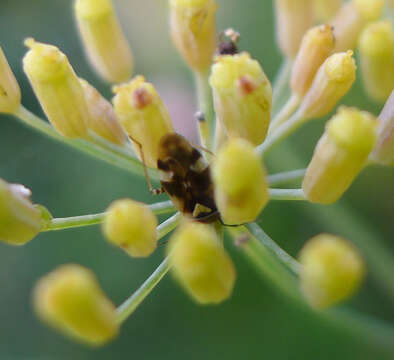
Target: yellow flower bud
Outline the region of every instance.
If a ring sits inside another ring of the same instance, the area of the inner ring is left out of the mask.
[[[114,108],[119,120],[126,131],[130,136],[141,144],[147,166],[153,167],[157,167],[158,147],[161,138],[168,133],[174,131],[169,113],[161,98],[152,84],[145,81],[144,76],[138,76],[128,83],[117,86],[112,89],[116,95],[113,99]],[[138,146],[133,143],[136,152],[140,157],[140,150]]]
[[[215,16],[217,5],[215,1],[211,0],[170,0],[170,19],[171,35],[174,43],[178,50],[182,55],[189,66],[196,71],[206,71],[211,64],[216,48],[216,31]]]
[[[389,165],[394,166],[394,89],[379,116],[379,121],[377,133],[377,141],[374,149],[371,155],[372,159],[377,162],[385,165]]]
[[[7,113],[12,113],[16,111],[20,104],[21,100],[21,95],[19,86],[17,81],[9,65],[1,46],[0,47],[0,112]]]
[[[391,21],[382,21],[373,23],[366,27],[362,33],[359,43],[359,48],[361,68],[362,78],[366,91],[370,97],[379,102],[383,102],[387,99],[394,87],[394,36],[393,27]]]
[[[118,325],[116,319],[115,307],[102,291],[94,274],[89,270],[79,265],[63,265],[39,280],[34,290],[33,299],[34,307],[38,315],[47,323],[68,335],[91,345],[100,345],[109,341],[118,334]]]
[[[103,225],[103,231],[108,241],[120,247],[133,257],[147,257],[156,249],[157,243],[157,234],[156,229],[157,225],[157,218],[149,208],[144,204],[128,199],[122,199],[113,202],[108,209]]]
[[[13,245],[22,245],[31,240],[39,233],[42,227],[42,223],[41,212],[31,202],[29,198],[30,194],[30,191],[21,185],[9,184],[0,178],[0,240]]]
[[[304,33],[314,24],[313,13],[313,0],[275,0],[276,10],[276,34],[279,47],[283,53],[285,55],[292,58],[296,56],[298,50]]]
[[[266,136],[270,120],[272,100],[272,90],[271,85],[263,70],[258,62],[250,57],[249,53],[242,53],[235,55],[227,55],[218,57],[216,62],[212,68],[212,73],[210,77],[210,84],[213,90],[214,102],[216,114],[219,120],[223,124],[223,129],[229,137],[241,137],[257,145],[263,142]]]
[[[236,277],[236,273],[231,259],[223,247],[215,231],[211,225],[194,222],[185,222],[177,230],[170,240],[168,251],[171,257],[172,269],[176,278],[194,300],[202,304],[219,303],[227,299],[231,296]]]
[[[87,128],[110,142],[120,145],[124,145],[126,140],[126,135],[117,119],[116,115],[111,103],[104,98],[96,89],[85,80],[80,78],[79,80],[82,86],[85,96],[87,107],[90,115],[87,120],[86,124]]]
[[[75,0],[75,13],[79,30],[83,44],[89,59],[95,69],[106,81],[115,83],[127,81],[132,76],[133,62],[133,57],[128,43],[123,33],[120,25],[117,19],[111,0]]]
[[[219,151],[213,163],[212,168],[215,191],[215,201],[224,223],[229,224],[239,224],[254,221],[265,206],[269,200],[268,184],[266,178],[265,170],[260,159],[251,144],[242,139],[230,139]]]
[[[355,80],[356,76],[356,65],[353,56],[353,52],[349,50],[348,52],[331,55],[320,67],[313,81],[300,106],[299,112],[303,117],[308,119],[321,117],[330,112],[341,98],[349,91]]]
[[[333,118],[327,123],[326,130],[316,146],[312,159],[307,169],[305,177],[302,186],[303,190],[309,201],[324,204],[329,204],[338,200],[347,189],[364,166],[376,140],[376,119],[370,114],[354,108],[341,107]]]
[[[364,263],[360,255],[353,245],[343,238],[328,234],[320,234],[307,242],[301,251],[300,256],[300,261],[302,265],[300,276],[301,288],[304,295],[310,304],[317,308],[326,308],[345,300],[352,296],[359,287],[363,279],[365,272],[365,268]]]
[[[384,4],[384,0],[352,0],[345,3],[337,13],[330,23],[333,27],[336,42],[334,52],[340,52],[349,50],[353,50],[356,46],[361,32],[368,22],[377,20],[380,16]]]
[[[333,50],[335,43],[332,27],[328,25],[315,26],[307,32],[304,36],[293,67],[291,81],[291,88],[294,94],[303,97],[310,87],[317,71]]]
[[[319,22],[324,22],[332,18],[337,12],[340,8],[343,3],[343,0],[314,0],[314,13],[315,17],[318,21]]]
[[[24,70],[29,79],[35,93],[45,113],[52,124],[62,135],[72,138],[87,138],[87,129],[85,123],[89,116],[82,87],[67,58],[57,47],[50,45],[36,42],[32,39],[27,39],[24,44],[30,48],[23,60]]]

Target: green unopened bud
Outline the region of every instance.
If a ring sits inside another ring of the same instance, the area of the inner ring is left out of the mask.
[[[157,225],[157,218],[149,208],[144,204],[128,199],[122,199],[113,202],[108,209],[103,225],[103,231],[108,241],[120,247],[133,257],[147,257],[156,249],[157,243],[157,234],[156,229]]]
[[[294,94],[302,98],[310,87],[317,71],[333,50],[335,43],[332,27],[328,25],[321,25],[310,29],[304,36],[293,67],[291,81],[291,88]]]
[[[243,53],[235,55],[227,55],[218,57],[217,62],[213,65],[210,80],[210,84],[213,90],[214,102],[216,114],[224,129],[229,137],[241,137],[257,145],[263,142],[266,136],[271,116],[272,94],[272,90],[271,85],[263,70],[258,62],[250,57],[249,53]]]
[[[308,241],[301,251],[300,256],[300,261],[302,265],[300,274],[301,288],[304,295],[310,304],[317,308],[326,308],[345,300],[352,296],[359,287],[364,277],[365,271],[364,263],[358,252],[351,243],[342,238],[328,234],[321,234]]]
[[[137,76],[131,82],[114,87],[113,91],[116,95],[113,99],[114,108],[118,118],[124,128],[128,134],[142,145],[142,149],[147,165],[153,168],[157,166],[158,149],[160,140],[163,136],[173,131],[171,119],[168,111],[161,98],[152,84],[145,81],[145,77]],[[133,143],[136,154],[140,156],[140,150],[138,146]]]
[[[375,147],[371,155],[373,160],[384,165],[389,165],[394,166],[394,89],[379,116],[379,121],[377,133],[377,139]]]
[[[79,265],[63,265],[41,279],[40,279],[35,288],[33,300],[35,309],[39,316],[46,322],[60,331],[79,340],[87,343],[91,345],[100,345],[109,341],[118,334],[118,325],[116,321],[116,316],[115,307],[102,291],[94,274],[89,270]]]
[[[296,56],[298,50],[304,33],[312,26],[314,21],[313,16],[313,0],[300,0],[296,1],[292,0],[275,0],[276,8],[276,33],[279,46],[284,55],[292,58]]]
[[[394,88],[394,33],[391,21],[380,21],[369,25],[365,28],[360,37],[359,46],[361,69],[364,86],[369,96],[378,102],[382,102],[386,101],[391,92]]]
[[[131,50],[118,21],[111,0],[75,0],[75,13],[82,41],[89,59],[99,75],[103,77],[106,81],[115,83],[127,81],[132,76],[133,60]]]
[[[50,45],[36,42],[32,39],[27,39],[24,44],[30,48],[23,60],[24,71],[28,77],[40,104],[52,125],[64,136],[72,138],[88,138],[87,129],[85,123],[89,116],[82,87],[67,58],[57,47]]]
[[[330,19],[337,13],[344,1],[342,0],[314,0],[314,15],[318,22],[324,22]]]
[[[252,145],[243,139],[230,139],[219,151],[213,163],[213,178],[215,190],[215,201],[224,223],[229,224],[239,224],[254,221],[258,215],[269,201],[269,194],[265,171],[259,158]]]
[[[18,108],[20,104],[21,100],[21,95],[19,86],[17,81],[9,65],[5,55],[0,45],[0,112],[7,113],[11,113],[15,112]]]
[[[42,227],[42,219],[40,210],[33,205],[30,200],[30,190],[26,189],[22,185],[10,184],[1,179],[0,180],[0,240],[13,245],[22,245],[31,240],[39,233]]]
[[[356,76],[356,66],[352,50],[345,53],[337,53],[326,59],[319,69],[315,76],[313,81],[300,106],[299,113],[306,119],[322,117],[330,112],[341,98],[349,91],[355,80]]]
[[[368,22],[375,21],[379,18],[384,4],[384,0],[352,0],[345,3],[337,13],[330,23],[333,27],[336,41],[334,52],[340,52],[355,49],[361,32]]]
[[[187,63],[193,70],[200,71],[206,71],[211,64],[216,48],[216,31],[215,16],[217,5],[215,1],[211,0],[170,0],[170,19],[171,33],[173,41],[178,50],[182,55]]]
[[[351,184],[366,163],[367,158],[373,147],[376,139],[376,119],[370,114],[354,108],[341,107],[333,118],[327,123],[326,130],[316,146],[312,159],[307,169],[305,177],[302,186],[303,190],[309,201],[324,204],[329,204],[338,200]]]
[[[176,278],[194,300],[202,304],[212,304],[219,303],[227,299],[231,296],[236,277],[236,273],[231,259],[223,247],[215,231],[211,225],[194,222],[184,222],[179,228],[170,240],[168,251],[170,255],[173,271]]]
[[[104,98],[97,90],[86,81],[82,79],[79,79],[83,89],[88,110],[90,115],[87,120],[86,123],[87,128],[110,142],[120,145],[126,144],[125,143],[127,135],[126,135],[117,119],[116,115],[111,103]]]

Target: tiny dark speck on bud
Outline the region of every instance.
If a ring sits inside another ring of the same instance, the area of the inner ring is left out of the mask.
[[[195,117],[198,122],[202,122],[206,121],[205,115],[204,112],[200,111],[197,111],[194,116],[195,116]]]

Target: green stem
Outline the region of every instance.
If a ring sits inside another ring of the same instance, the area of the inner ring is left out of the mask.
[[[117,320],[119,324],[123,323],[136,309],[151,292],[170,269],[170,263],[168,255],[159,266],[145,281],[132,295],[117,308]],[[164,236],[174,229],[180,221],[181,215],[177,213],[166,221],[158,226],[157,230],[158,234],[158,240]]]
[[[289,91],[289,80],[291,73],[293,62],[290,58],[285,58],[274,81],[273,88],[273,92],[272,113],[277,114],[283,106],[285,102],[281,94],[285,93]]]
[[[240,244],[241,251],[255,268],[260,276],[264,279],[268,278],[278,288],[287,296],[299,306],[300,311],[304,311],[309,315],[313,315],[342,330],[347,332],[351,336],[357,335],[361,337],[363,341],[372,345],[392,355],[394,354],[394,331],[392,327],[386,323],[369,316],[365,316],[356,312],[346,309],[337,308],[324,311],[316,311],[306,304],[298,289],[298,284],[297,277],[293,275],[298,272],[300,268],[299,263],[278,246],[257,224],[248,224],[247,227],[242,227],[227,229],[234,238],[236,244]],[[243,236],[244,242],[236,241]]]
[[[101,213],[85,215],[81,216],[70,217],[64,218],[54,218],[50,220],[50,222],[46,223],[41,231],[43,232],[61,230],[72,228],[89,226],[99,224],[103,222],[106,212]],[[170,213],[174,211],[174,207],[172,201],[165,201],[149,205],[150,209],[157,215]]]
[[[25,124],[53,139],[68,145],[92,156],[128,171],[134,174],[144,175],[144,171],[142,163],[128,152],[127,149],[122,149],[114,145],[108,145],[104,148],[102,144],[91,143],[81,139],[70,139],[65,137],[60,134],[48,123],[35,115],[21,105],[14,115]],[[158,180],[158,172],[149,168],[149,174],[152,179]]]
[[[287,121],[297,108],[300,102],[300,98],[297,96],[293,94],[288,100],[277,115],[274,117],[270,124],[269,130],[269,134],[276,130],[281,124]]]
[[[204,72],[195,72],[194,74],[197,91],[199,109],[203,112],[204,116],[199,122],[201,142],[203,146],[211,150],[212,150],[213,135],[215,131],[215,115],[214,110],[212,93],[211,88],[209,84],[209,70]]]
[[[301,125],[302,125],[305,120],[301,113],[297,112],[291,116],[288,120],[276,128],[277,129],[270,134],[262,144],[257,147],[258,153],[262,156],[267,152],[272,149],[272,147],[281,141],[288,136],[293,132]]]
[[[300,200],[307,200],[304,193],[302,189],[269,189],[270,199],[271,200]]]
[[[283,172],[271,175],[268,176],[268,182],[270,186],[278,186],[288,182],[294,181],[298,180],[303,179],[304,175],[305,175],[306,169],[297,169],[299,170],[294,170],[286,172]]]

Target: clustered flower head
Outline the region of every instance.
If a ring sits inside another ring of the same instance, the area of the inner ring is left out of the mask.
[[[104,237],[132,257],[147,257],[156,250],[160,239],[180,224],[168,242],[165,260],[137,292],[117,309],[105,295],[91,271],[79,265],[64,265],[40,280],[34,291],[34,306],[39,316],[53,327],[93,346],[108,342],[118,334],[121,323],[131,314],[170,268],[175,278],[195,302],[202,304],[217,304],[230,298],[236,281],[236,270],[223,242],[223,230],[235,228],[235,244],[254,260],[260,255],[255,250],[275,242],[259,243],[259,232],[251,231],[251,227],[270,200],[304,200],[325,205],[338,201],[360,172],[370,163],[394,165],[394,47],[392,22],[381,19],[383,0],[303,1],[276,0],[276,31],[280,49],[293,67],[288,81],[292,94],[282,108],[275,112],[272,86],[259,61],[246,51],[238,52],[235,36],[224,47],[216,31],[215,16],[218,4],[213,0],[169,0],[170,30],[174,44],[195,76],[199,93],[199,125],[202,147],[175,134],[170,115],[156,88],[141,75],[132,77],[133,65],[132,54],[110,0],[76,0],[74,10],[83,46],[92,65],[99,75],[113,86],[112,104],[84,79],[79,78],[64,53],[54,45],[41,43],[30,38],[25,41],[28,50],[23,60],[23,69],[51,125],[36,117],[22,106],[19,86],[0,48],[0,112],[11,114],[45,134],[134,173],[144,175],[153,194],[166,191],[172,201],[146,205],[127,198],[114,201],[104,213],[73,218],[63,221],[55,219],[44,207],[32,204],[30,190],[0,179],[0,240],[13,245],[25,244],[43,231],[101,223]],[[349,298],[361,284],[365,271],[365,264],[360,254],[349,241],[334,235],[322,234],[309,241],[301,251],[299,263],[281,250],[270,253],[274,260],[298,276],[300,293],[295,296],[317,308],[325,308]],[[263,159],[271,148],[307,121],[328,115],[351,88],[356,78],[356,62],[353,51],[359,43],[362,78],[368,94],[377,101],[387,102],[379,118],[360,109],[341,106],[327,123],[324,133],[318,142],[302,183],[302,189],[270,189],[274,182],[266,172]],[[179,212],[159,225],[156,215],[175,211]],[[224,48],[231,48],[231,52],[219,53]],[[159,180],[162,188],[153,189]]]

